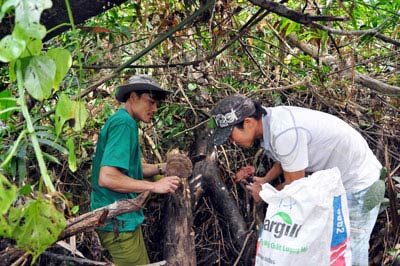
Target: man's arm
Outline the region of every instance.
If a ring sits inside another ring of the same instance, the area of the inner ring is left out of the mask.
[[[180,182],[180,178],[176,176],[171,176],[165,177],[160,180],[155,182],[151,182],[143,180],[137,180],[129,177],[125,175],[116,168],[109,166],[103,166],[100,168],[99,179],[99,186],[121,193],[140,193],[146,191],[163,194],[164,193],[171,193],[175,191],[179,186]]]
[[[281,168],[281,163],[277,162],[275,162],[273,166],[271,168],[267,173],[263,179],[264,182],[262,183],[269,183],[276,179],[277,177],[283,173],[282,166]]]

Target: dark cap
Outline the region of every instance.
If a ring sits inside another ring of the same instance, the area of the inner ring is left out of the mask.
[[[134,75],[129,78],[128,84],[122,85],[117,87],[116,98],[119,102],[126,102],[130,95],[132,91],[147,91],[152,94],[157,95],[160,99],[164,100],[170,92],[162,88],[151,76],[147,75]]]
[[[231,134],[233,127],[241,122],[246,118],[254,114],[255,110],[255,106],[252,100],[243,95],[239,94],[235,94],[226,97],[219,101],[211,112],[212,117],[213,117],[216,124],[215,131],[213,137],[215,145],[222,145],[228,138]]]

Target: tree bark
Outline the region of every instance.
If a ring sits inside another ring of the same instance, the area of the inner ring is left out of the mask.
[[[192,210],[188,180],[192,173],[192,164],[189,158],[182,154],[173,154],[168,157],[166,171],[166,176],[178,175],[181,179],[181,185],[174,193],[169,195],[166,204],[166,222],[165,226],[166,230],[164,252],[165,259],[169,265],[178,266],[196,266],[196,259],[194,235],[192,231]]]

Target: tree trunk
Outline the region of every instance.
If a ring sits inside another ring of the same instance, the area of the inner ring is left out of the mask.
[[[235,201],[231,196],[229,191],[225,184],[220,177],[220,173],[217,161],[215,148],[212,142],[212,133],[208,127],[208,126],[200,129],[197,135],[202,137],[197,138],[198,143],[197,148],[197,152],[204,152],[207,154],[205,160],[197,163],[195,165],[193,176],[201,180],[201,186],[205,193],[205,196],[209,197],[215,210],[220,214],[219,217],[227,238],[231,239],[238,258],[246,265],[254,265],[256,241],[257,237],[255,232],[248,230],[247,226]],[[200,191],[198,189],[194,191]]]
[[[181,185],[174,193],[169,195],[166,204],[166,214],[165,218],[166,222],[165,226],[166,230],[164,252],[165,259],[169,265],[178,266],[196,266],[196,256],[195,249],[194,234],[192,231],[192,211],[189,186],[188,185],[188,179],[192,173],[192,164],[187,156],[180,154],[174,154],[169,156],[167,163],[166,174],[167,176],[176,175],[181,178]]]

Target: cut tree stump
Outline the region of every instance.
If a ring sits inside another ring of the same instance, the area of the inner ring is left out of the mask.
[[[165,236],[164,255],[167,265],[180,266],[196,266],[196,259],[194,235],[192,228],[192,210],[190,196],[191,195],[188,183],[188,179],[191,175],[193,166],[191,160],[185,155],[179,153],[176,153],[168,155],[166,170],[166,175],[169,176],[175,175],[181,177],[181,186],[172,194],[168,195],[166,203],[165,219],[166,223],[165,227],[166,232]]]

